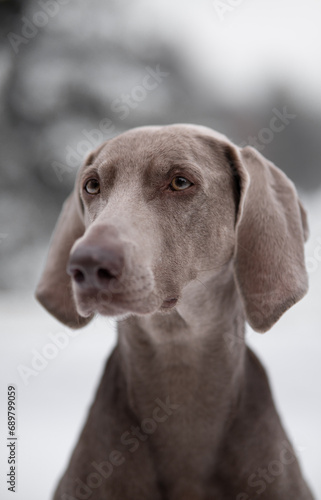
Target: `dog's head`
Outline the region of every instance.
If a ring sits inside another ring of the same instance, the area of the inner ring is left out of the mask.
[[[267,331],[287,309],[303,297],[307,290],[307,277],[304,261],[304,242],[308,233],[306,215],[291,181],[277,168],[251,147],[239,149],[224,136],[202,126],[174,125],[164,127],[144,127],[129,131],[107,142],[89,156],[78,174],[73,192],[65,203],[53,237],[46,266],[37,290],[37,299],[59,320],[72,327],[80,327],[87,323],[95,312],[112,316],[120,316],[126,313],[143,314],[171,310],[180,299],[184,287],[204,272],[216,273],[233,260],[235,279],[249,323],[256,331]]]

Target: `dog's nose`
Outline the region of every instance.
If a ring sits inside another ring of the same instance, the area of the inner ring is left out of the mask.
[[[121,276],[124,266],[124,256],[121,247],[99,247],[91,245],[82,244],[75,249],[70,256],[67,271],[75,283],[82,288],[94,288],[101,289],[106,288],[112,279],[117,279]]]

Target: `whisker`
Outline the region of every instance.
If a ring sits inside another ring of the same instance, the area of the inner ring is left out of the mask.
[[[200,279],[196,278],[196,280],[202,284],[207,290],[208,288]]]
[[[215,270],[219,270],[221,269],[228,264],[231,260],[231,258],[227,260],[227,261],[220,265],[205,269],[197,269],[197,272],[203,272]]]

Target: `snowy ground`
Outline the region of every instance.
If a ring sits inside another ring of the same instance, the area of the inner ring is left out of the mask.
[[[1,335],[0,367],[1,373],[0,402],[0,468],[1,472],[0,495],[1,499],[30,500],[49,500],[58,478],[62,472],[82,426],[107,356],[115,342],[115,329],[112,321],[100,318],[73,337],[38,305],[29,291],[0,295]],[[307,297],[285,315],[270,332],[262,336],[248,330],[248,341],[258,354],[268,370],[276,402],[288,432],[295,446],[306,476],[314,491],[317,499],[321,499],[320,456],[321,436],[321,365],[320,361],[321,339],[321,219],[321,203],[320,196],[305,202],[310,214],[311,237],[307,246],[307,259],[310,271],[310,291]],[[18,489],[15,495],[7,491],[5,476],[8,470],[6,440],[6,391],[9,384],[17,386],[17,398],[18,442],[17,446],[18,468]],[[31,368],[31,361],[34,356],[34,350],[55,356],[43,367],[38,360],[38,375],[30,374],[25,384],[18,370],[23,366]],[[53,353],[48,346],[52,341],[50,335],[62,333],[69,344]]]

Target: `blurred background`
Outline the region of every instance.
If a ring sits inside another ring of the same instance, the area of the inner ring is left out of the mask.
[[[1,0],[0,5],[0,139],[0,249],[1,261],[0,290],[2,363],[0,405],[4,408],[6,384],[13,381],[18,387],[20,410],[19,486],[16,498],[26,500],[48,499],[78,434],[104,362],[115,340],[115,326],[112,321],[100,319],[70,340],[70,348],[63,350],[26,385],[18,366],[31,366],[34,350],[41,352],[46,346],[52,333],[64,329],[34,302],[32,295],[43,264],[51,234],[63,201],[72,188],[76,171],[86,155],[104,140],[135,126],[187,122],[207,125],[227,135],[238,145],[252,144],[282,169],[295,183],[309,213],[311,234],[306,253],[310,280],[310,293],[300,304],[291,310],[267,336],[260,337],[249,330],[249,340],[267,366],[280,410],[317,497],[321,498],[318,448],[321,444],[319,424],[321,418],[319,353],[320,349],[321,235],[320,213],[321,209],[321,98],[320,31],[321,2],[314,0],[201,0],[196,1],[144,0]],[[7,469],[4,436],[0,436],[1,473]],[[5,499],[8,492],[2,476],[0,487]],[[0,419],[6,418],[1,409]]]

